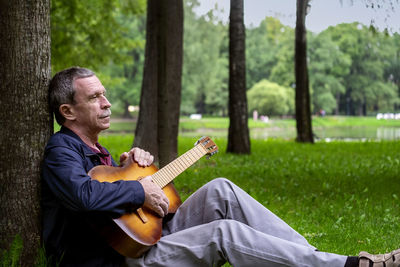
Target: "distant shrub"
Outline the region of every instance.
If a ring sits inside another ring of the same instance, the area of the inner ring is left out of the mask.
[[[294,106],[294,94],[293,89],[281,86],[275,83],[271,82],[267,80],[262,80],[257,83],[249,90],[247,94],[248,100],[248,105],[250,113],[256,110],[259,114],[271,116],[272,115],[288,115],[293,114]]]

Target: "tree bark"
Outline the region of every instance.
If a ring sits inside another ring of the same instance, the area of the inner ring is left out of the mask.
[[[20,262],[20,266],[33,266],[40,243],[41,224],[40,211],[40,166],[45,145],[53,130],[53,124],[48,107],[47,87],[50,75],[50,0],[34,1],[14,0],[16,1],[0,1],[0,59],[1,63],[0,74],[1,107],[0,114],[1,125],[0,130],[1,147],[0,152],[0,181],[1,185],[0,190],[0,249],[8,250],[11,243],[16,235],[21,235],[23,242],[23,249]]]
[[[181,95],[181,81],[182,71],[183,49],[183,0],[175,0],[173,1],[162,1],[164,14],[161,18],[160,47],[161,54],[159,60],[158,99],[159,99],[158,112],[159,115],[158,130],[159,156],[160,166],[164,166],[177,157],[177,142],[179,122]]]
[[[181,93],[182,59],[183,51],[183,0],[165,1],[149,0],[147,12],[147,28],[145,62],[139,116],[137,127],[135,133],[135,137],[134,146],[138,146],[152,153],[159,162],[160,167],[164,166],[177,156],[177,143],[179,120]]]
[[[148,151],[154,155],[156,162],[158,159],[158,148],[157,137],[158,139],[157,128],[158,118],[157,113],[158,95],[157,90],[158,64],[157,60],[158,56],[157,37],[159,29],[159,17],[157,13],[158,11],[157,5],[159,5],[158,1],[150,0],[147,3],[146,41],[145,54],[145,59],[143,75],[141,95],[138,120],[135,132],[135,137],[133,146],[137,146]]]
[[[242,154],[250,154],[250,142],[248,125],[246,87],[245,35],[245,31],[243,15],[244,11],[243,6],[243,0],[231,0],[229,31],[229,116],[230,120],[228,138],[227,152]]]
[[[307,64],[307,43],[305,22],[308,0],[297,0],[297,11],[295,35],[295,67],[296,89],[295,106],[296,104],[296,113],[297,141],[299,142],[303,142],[314,143],[311,120],[310,101],[309,84]]]

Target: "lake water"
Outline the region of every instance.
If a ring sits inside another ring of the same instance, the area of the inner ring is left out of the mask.
[[[400,127],[322,127],[314,127],[313,130],[316,140],[361,140],[396,140],[400,139]],[[296,137],[296,131],[294,127],[290,129],[254,129],[251,133],[252,138],[259,138],[263,139],[272,137],[277,138],[292,139]]]
[[[314,127],[313,131],[315,135],[315,140],[323,140],[327,141],[338,140],[350,141],[365,140],[400,140],[400,127]],[[250,129],[250,134],[251,138],[258,139],[278,138],[287,139],[294,139],[296,136],[296,131],[295,127],[287,128],[270,127],[272,128],[258,128]],[[188,136],[205,135],[213,137],[227,137],[228,133],[226,129],[200,129],[195,132],[180,132],[180,136]]]

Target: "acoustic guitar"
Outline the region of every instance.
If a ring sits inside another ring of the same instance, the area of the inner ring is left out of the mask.
[[[118,180],[138,180],[146,176],[151,176],[153,181],[163,190],[169,200],[169,206],[168,213],[175,213],[178,208],[181,204],[181,200],[174,186],[171,182],[174,179],[181,173],[205,155],[209,155],[209,157],[217,152],[218,148],[214,142],[208,137],[203,137],[196,142],[194,147],[170,163],[159,170],[154,164],[148,167],[141,167],[136,163],[127,164],[122,167],[116,167],[100,165],[90,170],[89,175],[93,180],[97,180],[101,182],[114,182]],[[102,225],[100,232],[107,240],[111,247],[122,255],[135,258],[139,257],[158,241],[161,237],[162,233],[162,218],[152,211],[145,208],[140,208],[134,212],[125,214],[118,218],[110,220]]]

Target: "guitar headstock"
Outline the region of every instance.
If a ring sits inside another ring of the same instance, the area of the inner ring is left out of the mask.
[[[194,144],[196,145],[200,144],[208,151],[207,153],[208,157],[207,158],[211,157],[213,155],[218,152],[218,146],[207,136],[203,136]]]

